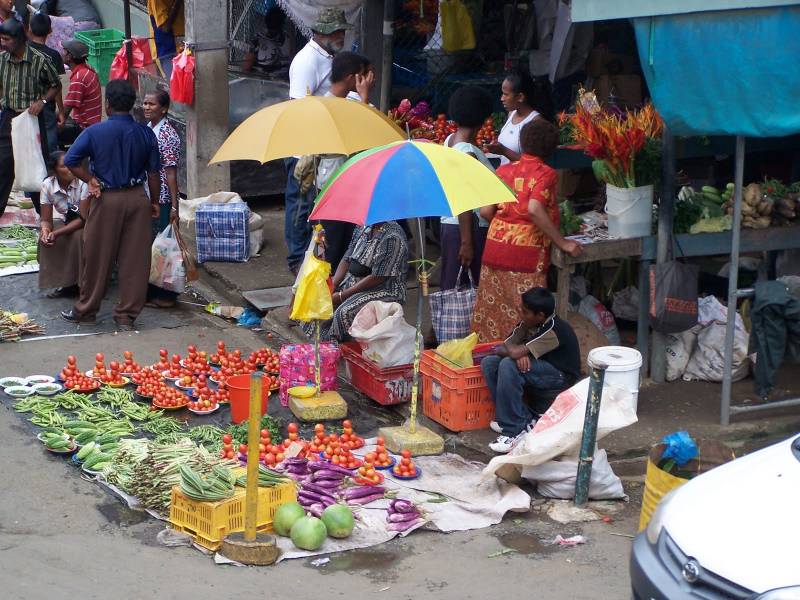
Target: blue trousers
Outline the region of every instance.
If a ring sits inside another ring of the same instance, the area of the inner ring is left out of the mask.
[[[547,390],[567,388],[567,380],[563,373],[545,360],[536,360],[531,357],[531,366],[529,371],[524,373],[520,372],[514,359],[495,356],[487,356],[481,362],[481,368],[495,406],[495,419],[502,429],[503,435],[514,437],[524,431],[534,417],[524,400],[523,389],[525,385]]]
[[[301,194],[299,182],[294,178],[294,170],[298,159],[293,157],[284,159],[287,172],[287,181],[285,193],[285,223],[284,232],[287,249],[287,263],[290,268],[299,268],[302,263],[305,253],[311,240],[312,230],[308,220],[313,202],[310,192],[306,194]]]

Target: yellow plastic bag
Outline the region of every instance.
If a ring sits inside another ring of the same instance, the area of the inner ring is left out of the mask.
[[[473,22],[469,11],[461,0],[440,0],[440,15],[442,38],[442,49],[447,52],[474,49],[476,45]]]
[[[457,364],[460,368],[473,367],[473,359],[472,352],[478,341],[478,337],[475,332],[464,338],[450,340],[439,345],[436,351],[438,356],[444,358],[449,362]]]
[[[290,319],[304,321],[319,320],[323,321],[331,319],[333,315],[333,309],[331,292],[327,282],[331,268],[330,263],[308,254],[302,266],[298,278],[299,284],[295,293]]]

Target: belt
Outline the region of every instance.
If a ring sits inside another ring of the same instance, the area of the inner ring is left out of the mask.
[[[134,185],[119,187],[109,187],[101,184],[101,191],[105,193],[110,192],[122,192],[140,188],[142,187],[142,183]]]

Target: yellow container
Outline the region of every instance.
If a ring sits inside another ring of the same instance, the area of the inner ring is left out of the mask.
[[[233,497],[217,502],[201,502],[190,499],[181,492],[179,486],[174,486],[172,492],[169,519],[172,528],[192,535],[196,543],[210,550],[217,550],[226,535],[233,532],[244,531],[245,513],[245,488],[237,488]],[[297,501],[297,490],[293,481],[274,487],[258,487],[258,496],[257,529],[261,532],[271,532],[274,515],[278,508],[285,503]]]
[[[690,480],[674,476],[659,468],[653,460],[652,453],[647,463],[646,476],[638,531],[643,531],[647,526],[660,501],[667,493],[689,481]]]
[[[648,458],[644,491],[640,516],[639,531],[645,530],[660,501],[666,494],[689,481],[689,479],[674,476],[660,469],[657,464],[661,459],[665,448],[665,444],[658,444],[652,448]],[[722,443],[715,440],[696,440],[699,453],[699,457],[690,461],[680,469],[684,472],[691,472],[699,475],[736,458],[733,451]]]

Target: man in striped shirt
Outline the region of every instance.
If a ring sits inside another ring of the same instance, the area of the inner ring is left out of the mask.
[[[84,129],[101,121],[102,113],[102,94],[98,74],[85,62],[89,52],[87,45],[79,40],[72,39],[63,43],[64,51],[64,59],[71,71],[69,88],[63,102],[65,115],[68,120],[63,129],[60,138],[62,144],[71,144],[74,140]]]
[[[14,19],[8,19],[0,27],[0,44],[5,52],[0,52],[0,137],[0,217],[4,212],[14,179],[14,157],[11,139],[11,120],[25,110],[39,118],[40,134],[43,152],[43,156],[47,156],[47,144],[46,131],[42,112],[47,103],[54,102],[59,86],[59,79],[49,59],[39,52],[28,46],[23,25]],[[32,193],[31,198],[38,213],[39,207],[39,193]]]

